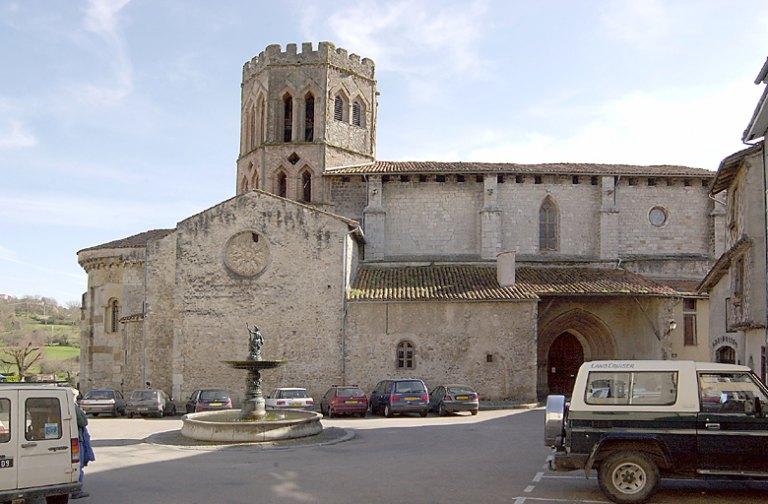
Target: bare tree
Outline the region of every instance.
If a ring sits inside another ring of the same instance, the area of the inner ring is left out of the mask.
[[[42,357],[42,348],[31,339],[25,339],[18,342],[17,345],[2,349],[3,356],[0,360],[3,364],[11,366],[16,366],[19,375],[20,381],[24,381],[31,367],[35,365]]]

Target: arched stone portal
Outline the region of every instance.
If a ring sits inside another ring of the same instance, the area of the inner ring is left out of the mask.
[[[571,375],[570,367],[579,365],[585,361],[616,358],[616,348],[613,336],[605,323],[593,314],[581,309],[573,309],[557,316],[539,329],[537,354],[538,362],[538,394],[542,398],[551,393],[562,393],[563,389],[573,385],[563,375]],[[562,367],[559,373],[557,368],[553,371],[550,362],[551,357],[557,367]],[[557,382],[552,384],[553,389],[550,393],[550,378],[554,378]],[[574,343],[580,343],[581,356],[577,355],[579,349]],[[564,356],[564,351],[576,355]]]

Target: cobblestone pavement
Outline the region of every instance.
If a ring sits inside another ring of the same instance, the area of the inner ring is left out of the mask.
[[[512,411],[482,411],[476,416],[379,418],[323,420],[325,425],[355,431],[354,439],[329,446],[305,446],[280,450],[217,449],[195,450],[150,444],[141,441],[154,433],[180,428],[179,419],[93,419],[90,426],[98,461],[86,469],[85,488],[92,496],[77,503],[315,503],[466,502],[530,504],[593,504],[607,502],[594,479],[585,480],[582,473],[553,474],[543,469],[547,453],[542,441],[543,411]],[[768,483],[724,482],[664,481],[652,504],[733,503],[765,503],[768,499]]]

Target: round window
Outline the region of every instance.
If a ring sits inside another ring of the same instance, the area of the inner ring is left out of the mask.
[[[667,214],[665,209],[661,207],[655,207],[650,210],[649,215],[649,220],[651,224],[658,227],[663,226],[666,222],[667,218]]]
[[[228,240],[225,246],[224,255],[224,263],[229,270],[243,277],[253,277],[262,273],[267,266],[270,258],[270,254],[266,237],[260,235],[256,232],[248,230],[237,233]]]

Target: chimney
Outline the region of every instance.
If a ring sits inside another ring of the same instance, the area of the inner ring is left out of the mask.
[[[516,251],[514,250],[499,252],[496,257],[497,263],[497,281],[501,287],[511,287],[515,285],[515,263]]]

